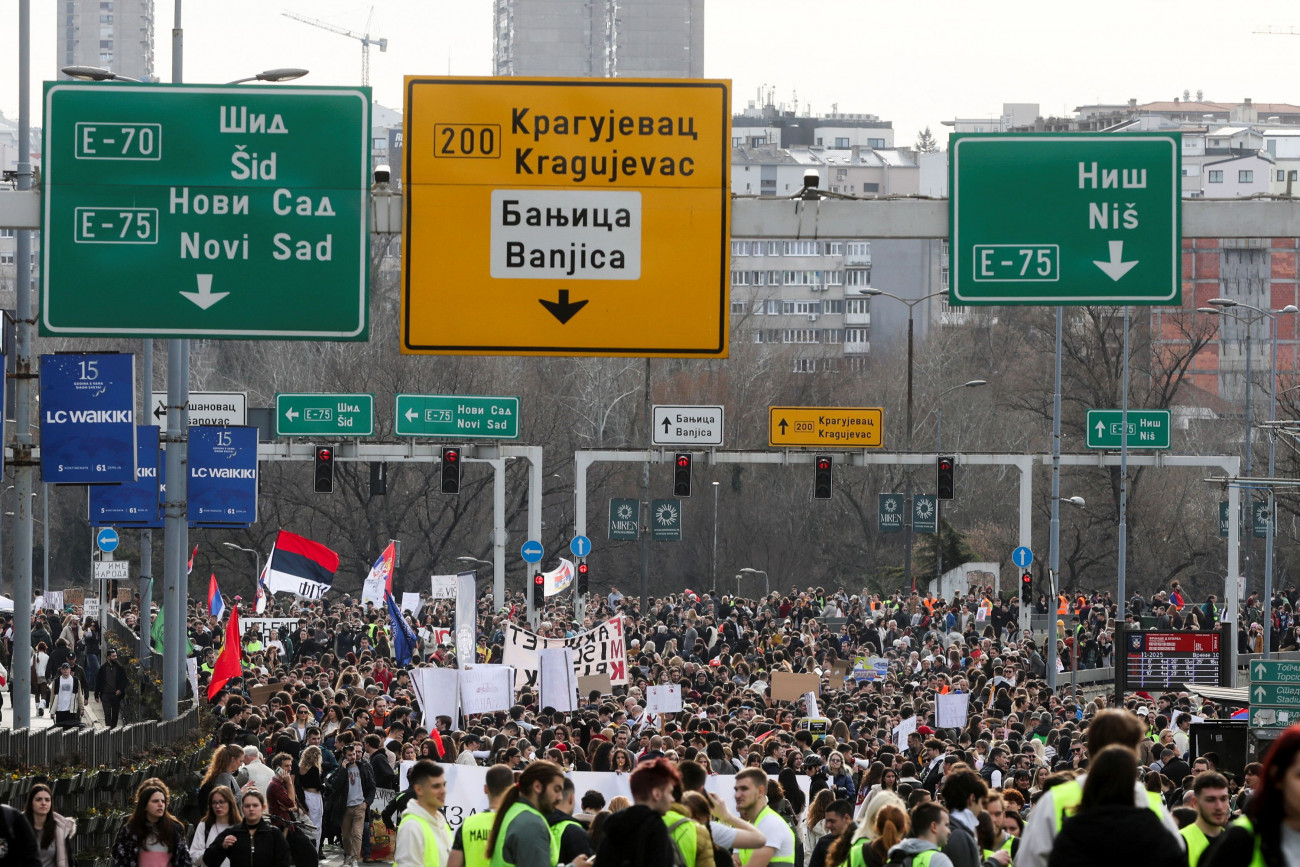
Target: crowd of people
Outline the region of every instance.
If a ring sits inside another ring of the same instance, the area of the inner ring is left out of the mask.
[[[453,602],[425,597],[419,612],[406,612],[417,641],[412,660],[398,664],[386,610],[346,596],[312,601],[280,598],[264,616],[283,620],[273,632],[244,631],[243,671],[212,696],[217,721],[209,766],[196,795],[201,816],[192,828],[168,812],[170,792],[160,779],[144,782],[113,849],[114,866],[313,867],[322,855],[340,851],[346,867],[390,857],[401,867],[622,867],[769,867],[827,867],[910,864],[920,867],[1062,867],[1079,863],[1300,865],[1300,727],[1285,731],[1262,762],[1230,768],[1214,752],[1193,756],[1187,732],[1193,718],[1225,718],[1234,709],[1183,690],[1112,697],[1046,688],[1044,640],[1056,641],[1061,668],[1104,666],[1113,656],[1114,601],[1105,593],[1058,600],[1056,636],[1036,638],[1019,630],[1019,603],[984,589],[948,600],[903,593],[886,596],[794,589],[755,600],[686,591],[640,603],[616,591],[590,598],[583,624],[557,599],[544,606],[535,633],[568,638],[614,616],[623,618],[628,683],[584,696],[575,711],[556,712],[523,685],[509,710],[427,724],[409,673],[415,666],[455,666]],[[25,815],[41,864],[65,867],[71,823],[54,812],[49,791],[32,790]],[[507,623],[525,624],[525,604],[518,596],[499,609],[480,596],[474,663],[502,662]],[[1214,601],[1192,606],[1176,586],[1128,612],[1212,627],[1223,614]],[[481,767],[489,811],[458,812],[454,828],[445,814],[450,766]],[[224,625],[199,605],[188,617],[203,693],[223,638]],[[770,686],[776,672],[815,674],[821,682],[814,726],[806,702],[773,700]],[[576,790],[571,772],[625,773],[630,796]],[[679,684],[684,708],[670,715],[647,712],[649,686]],[[938,698],[967,694],[965,724],[938,726]],[[1273,605],[1285,615],[1297,602],[1291,589]],[[867,672],[851,662],[866,657],[886,663]]]

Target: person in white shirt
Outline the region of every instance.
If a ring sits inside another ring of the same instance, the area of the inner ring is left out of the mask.
[[[237,780],[246,788],[248,783],[252,783],[254,787],[264,795],[275,776],[274,771],[261,761],[261,752],[255,747],[246,745],[243,749],[244,754],[243,761],[244,765],[238,773]]]
[[[408,781],[415,795],[414,802],[408,804],[399,825],[395,848],[394,867],[425,867],[427,847],[431,844],[437,846],[437,862],[440,867],[446,867],[452,846],[452,835],[446,819],[440,812],[446,801],[446,781],[442,767],[428,759],[417,761],[408,774]]]
[[[202,863],[203,856],[209,846],[218,839],[221,833],[243,821],[238,804],[232,791],[228,786],[220,785],[212,788],[208,796],[207,812],[197,826],[189,850],[192,862],[197,865]],[[218,867],[230,867],[228,858]]]
[[[81,684],[71,671],[70,663],[65,662],[61,665],[59,674],[51,681],[51,702],[56,724],[61,727],[74,727],[80,725],[84,698]]]

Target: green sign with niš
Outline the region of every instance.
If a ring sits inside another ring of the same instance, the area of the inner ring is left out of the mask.
[[[276,395],[276,436],[372,436],[374,429],[373,394],[318,394],[282,393]]]
[[[937,533],[938,500],[936,496],[919,494],[914,497],[912,513],[912,525],[914,533],[923,534],[933,534]]]
[[[903,528],[906,515],[904,494],[880,494],[878,500],[878,528],[880,533],[889,533],[900,532]]]
[[[1250,677],[1252,688],[1259,683],[1300,684],[1300,661],[1276,660],[1257,660],[1250,663]]]
[[[1127,442],[1128,449],[1170,449],[1171,413],[1167,410],[1129,410]],[[1122,446],[1123,412],[1119,410],[1090,410],[1087,414],[1087,448],[1119,450]]]
[[[955,134],[950,137],[949,163],[950,271],[950,303],[954,305],[1121,305],[1176,305],[1181,301],[1180,136],[1175,133],[1127,134],[1034,134]]]
[[[680,541],[682,537],[682,516],[681,501],[677,499],[657,499],[652,501],[651,506],[650,524],[652,531],[652,538],[657,541]]]
[[[636,499],[609,499],[608,539],[615,541],[633,541],[639,538],[639,520],[640,502]]]
[[[46,336],[365,340],[368,336],[370,133],[370,88],[256,87],[49,82],[45,84],[40,329]]]
[[[394,425],[394,435],[420,437],[445,437],[475,439],[513,439],[518,437],[519,397],[397,394],[396,399]]]

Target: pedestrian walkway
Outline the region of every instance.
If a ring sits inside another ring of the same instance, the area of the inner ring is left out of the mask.
[[[92,727],[97,729],[104,727],[102,705],[92,697],[86,702],[82,718],[84,726]],[[34,730],[51,728],[55,725],[52,713],[47,709],[44,715],[37,715],[37,700],[33,696],[31,705],[30,722],[30,728]],[[0,712],[0,729],[8,730],[13,728],[13,717],[12,694],[6,691],[4,708]]]

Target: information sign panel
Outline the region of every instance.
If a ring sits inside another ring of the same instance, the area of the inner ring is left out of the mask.
[[[194,427],[189,432],[189,455],[188,520],[192,526],[247,526],[257,521],[257,427]]]
[[[117,484],[135,482],[137,452],[134,407],[134,357],[129,354],[60,354],[42,356],[40,371],[41,466],[43,482],[54,484]]]
[[[518,437],[519,398],[490,396],[397,394],[395,400],[394,433],[398,436],[437,437],[452,437],[466,439],[512,439]]]
[[[276,436],[373,436],[374,399],[372,394],[276,394]]]
[[[1224,636],[1219,632],[1126,632],[1124,633],[1123,690],[1163,690],[1180,689],[1183,683],[1218,685],[1222,683],[1226,654],[1222,652]]]
[[[189,426],[244,426],[247,422],[247,392],[227,392],[205,391],[203,392],[190,392],[186,407]],[[151,393],[152,418],[154,423],[162,426],[166,425],[167,407],[167,393],[155,391]]]
[[[1170,449],[1171,412],[1167,410],[1137,410],[1129,409],[1128,417],[1127,445],[1129,449]],[[1088,448],[1117,450],[1122,447],[1123,410],[1089,410],[1087,414],[1087,435],[1086,444]]]
[[[706,406],[698,405],[654,405],[652,419],[653,436],[652,441],[654,445],[719,445],[723,444],[724,422],[724,407],[717,405]]]
[[[367,293],[369,270],[370,88],[256,87],[46,82],[44,109],[41,332],[57,336],[265,338],[360,340],[367,338]]]
[[[882,408],[840,407],[769,407],[769,444],[773,446],[799,447],[804,446],[823,448],[879,448],[883,446],[883,412]]]
[[[640,500],[628,498],[613,498],[609,500],[608,517],[608,539],[616,541],[633,541],[639,538]]]
[[[402,352],[411,353],[726,357],[728,349],[730,160],[730,82],[716,80],[453,78],[407,76],[405,82]]]

